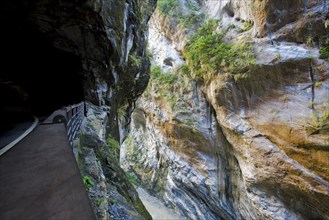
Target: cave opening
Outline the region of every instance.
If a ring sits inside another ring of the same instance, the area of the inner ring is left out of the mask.
[[[0,38],[1,50],[1,62],[2,72],[0,80],[2,115],[13,115],[22,114],[22,112],[27,111],[38,117],[46,117],[54,111],[62,107],[80,102],[84,100],[82,69],[80,57],[68,52],[55,48],[52,44],[51,40],[38,30],[32,25],[27,25],[17,26],[14,24],[6,24],[6,30]]]

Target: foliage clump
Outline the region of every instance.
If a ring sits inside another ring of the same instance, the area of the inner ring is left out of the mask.
[[[157,65],[151,66],[151,77],[150,81],[151,85],[148,88],[144,94],[146,96],[150,95],[151,89],[158,95],[154,98],[161,100],[164,100],[168,107],[173,111],[175,108],[179,100],[182,96],[187,90],[189,83],[190,76],[188,67],[184,64],[179,67],[179,68],[166,71],[163,71],[161,67]]]
[[[155,91],[159,96],[165,98],[171,109],[173,110],[174,107],[178,97],[176,93],[175,92],[177,89],[176,81],[177,83],[178,79],[177,75],[170,71],[163,72],[160,66],[152,66],[151,69],[151,80],[154,85]]]
[[[329,110],[326,110],[319,115],[320,116],[314,115],[312,115],[313,120],[310,124],[312,129],[311,130],[313,129],[313,133],[316,133],[321,131],[322,130],[329,131]]]
[[[198,4],[193,4],[192,2],[188,1],[185,2],[185,6],[188,10],[188,12],[184,11],[178,0],[158,0],[158,3],[157,3],[160,13],[171,18],[178,24],[179,24],[185,28],[189,28],[188,29],[193,27],[193,25],[201,23],[204,19],[205,15],[201,13],[199,13],[200,7]]]
[[[113,150],[114,156],[116,156],[116,158],[119,154],[120,150],[120,143],[116,140],[110,136],[106,139],[106,142],[109,148]]]
[[[199,29],[197,33],[191,36],[184,50],[184,55],[188,62],[188,67],[197,78],[203,78],[204,75],[210,72],[217,72],[221,70],[228,73],[235,74],[245,74],[251,67],[255,65],[255,57],[251,43],[242,43],[230,44],[223,41],[224,33],[217,32],[218,20],[209,20],[208,22],[203,24]]]
[[[135,186],[138,187],[140,186],[140,182],[136,176],[135,174],[128,172],[125,173],[130,183],[131,183]]]
[[[202,22],[204,20],[205,16],[204,14],[197,14],[194,12],[183,15],[181,15],[181,16],[178,20],[181,25],[186,28],[190,28],[193,27],[194,24],[198,24]]]
[[[157,4],[160,11],[161,12],[166,15],[169,15],[169,12],[178,7],[179,5],[179,4],[178,0],[159,0]]]
[[[248,31],[251,29],[252,29],[253,25],[254,25],[253,21],[249,20],[247,21],[243,21],[242,25],[242,29],[241,29],[237,32],[242,33]]]
[[[164,72],[162,72],[162,70],[160,66],[153,66],[151,69],[151,77],[156,80],[160,82],[162,82],[160,83],[165,85],[163,86],[168,86],[168,87],[172,84],[177,80],[177,76],[170,71]]]
[[[321,47],[319,53],[320,51],[320,57],[321,59],[325,59],[328,63],[329,61],[329,37],[327,38],[326,39],[324,43]]]
[[[83,178],[83,182],[85,186],[88,190],[94,185],[94,183],[89,176],[85,175]]]
[[[310,120],[307,126],[305,127],[308,132],[312,134],[324,133],[328,133],[329,131],[329,100],[327,100],[320,108],[319,112],[318,113],[314,112],[311,116]]]

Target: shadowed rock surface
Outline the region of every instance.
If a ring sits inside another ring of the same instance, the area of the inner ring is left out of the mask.
[[[5,1],[1,2],[0,16],[4,34],[0,37],[2,58],[1,64],[6,71],[1,77],[3,82],[12,81],[25,89],[30,98],[31,112],[39,116],[48,115],[53,111],[67,105],[86,100],[91,104],[87,107],[88,112],[97,109],[102,117],[102,122],[89,114],[84,124],[87,128],[89,123],[100,123],[100,127],[93,131],[101,130],[103,134],[82,132],[81,143],[77,158],[86,187],[90,184],[96,187],[90,189],[90,198],[98,219],[112,219],[126,217],[130,219],[147,219],[151,218],[140,201],[136,192],[119,166],[118,154],[108,150],[111,146],[105,141],[109,137],[116,141],[120,141],[118,109],[125,113],[127,121],[122,123],[122,129],[128,123],[134,102],[146,87],[149,79],[149,61],[146,50],[147,32],[147,23],[155,6],[156,0],[144,1],[137,0],[121,1],[117,0],[99,1],[53,1],[36,0],[32,1]],[[90,168],[84,166],[92,166],[96,163],[104,172],[99,176]],[[5,108],[1,109],[1,113],[7,113]]]

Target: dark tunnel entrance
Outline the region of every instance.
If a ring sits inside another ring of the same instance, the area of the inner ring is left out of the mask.
[[[46,117],[55,110],[67,105],[77,103],[83,100],[84,96],[82,84],[82,71],[80,58],[71,53],[66,52],[55,48],[45,36],[37,30],[27,26],[18,28],[14,26],[2,34],[0,41],[1,47],[1,63],[2,72],[0,77],[1,83],[1,102],[3,114],[18,114],[17,112],[21,111],[21,107],[27,107],[31,113],[39,117],[42,116]]]

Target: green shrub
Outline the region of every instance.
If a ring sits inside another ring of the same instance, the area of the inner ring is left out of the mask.
[[[126,113],[125,108],[126,107],[122,106],[116,110],[118,111],[117,112],[120,117],[124,116]]]
[[[136,160],[138,156],[139,152],[135,143],[135,140],[133,136],[129,135],[128,135],[124,142],[126,154],[125,156],[131,160]]]
[[[116,199],[112,198],[111,198],[108,200],[111,205],[117,204],[118,202]]]
[[[184,50],[184,55],[188,61],[188,66],[196,78],[203,78],[204,75],[209,72],[217,72],[220,70],[234,74],[239,74],[247,72],[251,66],[255,64],[255,54],[254,56],[252,45],[248,43],[229,44],[222,41],[224,34],[216,32],[218,24],[218,20],[209,20],[207,23],[203,24],[196,34],[191,36]]]
[[[328,63],[329,61],[329,38],[326,38],[325,42],[322,44],[319,53],[320,51],[320,57],[321,59],[325,59]]]
[[[179,4],[178,0],[158,0],[158,1],[157,5],[161,13],[164,13],[162,14],[168,15],[170,11],[179,6]]]
[[[325,110],[325,111],[321,113],[318,115],[314,113],[313,115],[312,113],[311,119],[308,125],[307,127],[306,125],[306,130],[311,133],[318,133],[322,131],[328,133],[329,129],[329,110]]]
[[[162,72],[162,70],[160,66],[157,65],[153,66],[155,65],[151,66],[151,70],[150,75],[152,78],[157,78]]]
[[[178,0],[158,0],[158,8],[160,12],[161,13],[166,16],[170,16],[176,23],[181,25],[186,28],[191,28],[195,24],[201,23],[204,20],[205,16],[203,13],[196,13],[198,12],[200,8],[199,4],[195,4],[190,2],[190,1],[185,2],[185,6],[189,9],[189,13],[183,12],[181,5],[180,5]]]
[[[110,136],[106,139],[106,142],[108,146],[108,147],[112,149],[114,153],[114,156],[118,156],[120,151],[120,143],[116,140]]]
[[[194,11],[198,11],[202,8],[197,4],[194,4],[190,1],[186,1],[186,6],[189,10]]]
[[[182,77],[175,73],[171,71],[169,71],[163,72],[160,66],[152,66],[151,69],[151,78],[150,82],[154,85],[155,92],[159,95],[160,98],[164,98],[169,107],[170,107],[172,111],[176,105],[177,101],[179,97],[178,91],[182,86],[182,81],[183,81]]]
[[[85,175],[83,178],[83,182],[85,186],[88,190],[94,185],[94,183],[89,176]]]
[[[181,65],[179,69],[179,74],[184,77],[189,78],[190,78],[190,75],[188,66],[184,63],[184,64]]]
[[[228,27],[228,29],[235,29],[236,28],[235,24],[231,23]]]
[[[239,33],[245,32],[250,30],[253,26],[253,24],[254,26],[253,21],[247,20],[249,21],[244,21],[242,25],[243,25],[243,28],[239,30]]]
[[[316,87],[314,88],[318,88],[321,87],[322,83],[322,82],[317,81],[318,82],[315,82],[314,86]]]
[[[329,124],[329,110],[327,110],[323,112],[322,113],[318,119],[316,123],[316,127],[320,129],[324,127]]]
[[[181,14],[178,18],[178,23],[182,25],[182,26],[186,28],[190,28],[194,26],[193,25],[201,23],[205,17],[205,15],[203,14],[197,14],[193,12],[192,13],[186,14]]]
[[[129,59],[133,65],[138,66],[140,66],[141,60],[140,58],[134,55],[131,55],[130,53],[129,58]]]
[[[171,85],[177,80],[177,76],[171,72],[170,71],[164,72],[162,70],[160,66],[152,66],[151,69],[151,79],[152,77],[153,81],[161,85],[159,86],[163,86],[167,87]]]
[[[140,182],[136,176],[134,176],[136,175],[129,172],[126,172],[126,175],[129,181],[129,182],[138,187],[139,185],[140,187]]]
[[[308,36],[306,40],[306,45],[309,46],[313,46],[314,44],[314,40],[312,36]]]

